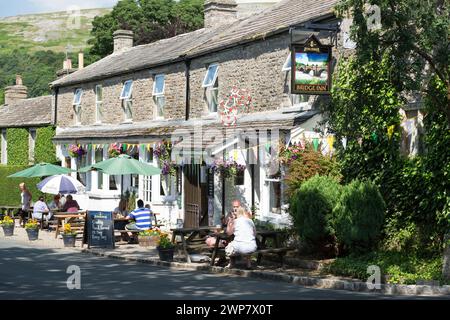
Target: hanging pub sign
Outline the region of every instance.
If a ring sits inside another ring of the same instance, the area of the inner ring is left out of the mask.
[[[293,44],[292,57],[292,70],[291,75],[292,77],[291,94],[312,94],[317,95],[330,93],[331,85],[331,73],[332,47],[328,45],[322,45],[318,39],[312,34],[304,44]]]

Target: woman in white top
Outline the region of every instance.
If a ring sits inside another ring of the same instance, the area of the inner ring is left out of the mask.
[[[252,220],[248,218],[246,212],[243,208],[239,208],[236,213],[236,219],[230,222],[227,229],[227,232],[229,235],[234,234],[234,239],[225,249],[226,255],[230,257],[230,268],[234,267],[235,261],[235,255],[242,254],[246,255],[254,252],[257,250],[256,235],[256,229],[254,224]],[[247,268],[251,268],[251,263],[250,256],[247,256]]]

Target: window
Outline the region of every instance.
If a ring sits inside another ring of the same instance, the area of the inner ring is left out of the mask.
[[[244,185],[245,181],[245,171],[239,171],[235,177],[235,184],[236,186],[240,186]]]
[[[102,190],[103,188],[103,173],[99,171],[97,171],[97,188],[98,190]],[[95,151],[95,163],[98,163],[103,161],[103,149],[100,148]]]
[[[201,85],[205,88],[214,86],[215,83],[217,79],[218,72],[218,68],[219,68],[218,64],[211,64],[208,68],[207,73],[203,82],[203,85]]]
[[[2,129],[1,132],[1,164],[7,165],[7,131],[6,129]]]
[[[291,71],[291,65],[292,59],[291,54],[289,54],[282,68],[282,71],[286,72]]]
[[[103,96],[103,92],[102,85],[98,85],[95,87],[96,101],[96,121],[97,123],[101,123],[102,119],[102,110]]]
[[[143,176],[143,198],[144,202],[151,202],[152,200],[152,176]],[[154,150],[150,149],[151,150],[145,149],[144,160],[144,162],[151,163],[149,164],[153,163],[153,151]]]
[[[29,163],[30,165],[34,164],[35,160],[35,151],[36,133],[36,129],[32,128],[30,128],[29,131]]]
[[[120,99],[124,100],[131,99],[133,87],[133,81],[131,80],[127,80],[129,81],[124,82],[123,88],[121,94]]]
[[[131,122],[132,120],[132,101],[130,100],[122,100],[122,106],[124,113],[124,120],[127,122]]]
[[[75,113],[75,117],[76,123],[77,125],[81,123],[81,103],[83,92],[83,90],[81,89],[76,89],[75,93],[74,94],[73,104]]]
[[[82,96],[83,94],[83,90],[79,88],[77,89],[76,90],[74,94],[73,105],[80,105],[81,103]]]
[[[269,208],[268,208],[270,213],[281,214],[281,208],[283,199],[282,198],[282,189],[281,174],[279,171],[277,174],[268,176],[265,180],[268,187],[269,194],[268,205],[269,203]]]
[[[155,75],[153,90],[153,94],[157,109],[156,116],[157,114],[157,118],[164,118],[164,114],[165,98],[164,94],[165,92],[165,74]]]
[[[293,106],[297,105],[301,103],[304,103],[309,102],[309,97],[308,95],[292,94],[291,95],[291,101]]]

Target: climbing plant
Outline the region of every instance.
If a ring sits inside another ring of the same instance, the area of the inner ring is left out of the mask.
[[[53,144],[52,140],[55,135],[55,127],[42,127],[37,129],[37,132],[35,146],[35,162],[38,163],[42,162],[53,163],[57,162],[55,145]]]
[[[28,165],[29,161],[29,134],[27,128],[7,128],[7,146],[8,144],[7,153],[8,165]]]

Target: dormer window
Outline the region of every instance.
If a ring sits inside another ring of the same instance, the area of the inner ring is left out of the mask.
[[[205,94],[207,106],[210,113],[216,113],[218,105],[218,71],[219,67],[218,64],[211,64],[208,69],[203,82],[202,87],[205,88]]]
[[[164,74],[160,74],[155,76],[153,88],[153,95],[157,110],[156,109],[156,114],[157,118],[164,118],[165,96],[165,76]]]
[[[125,81],[123,87],[120,98],[122,102],[122,106],[124,114],[124,118],[125,122],[131,122],[132,120],[132,99],[133,81],[131,80],[127,80],[129,81]]]
[[[74,95],[73,104],[75,115],[76,125],[80,124],[81,122],[81,104],[83,92],[83,90],[79,88],[77,90],[76,88]]]

